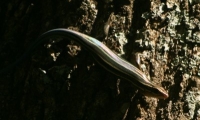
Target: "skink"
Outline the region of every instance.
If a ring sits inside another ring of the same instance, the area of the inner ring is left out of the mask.
[[[96,39],[81,33],[67,29],[66,29],[58,28],[60,29],[55,29],[48,31],[40,36],[28,51],[19,59],[14,63],[4,70],[0,70],[0,74],[4,73],[6,71],[11,68],[19,62],[26,58],[35,48],[45,42],[49,38],[58,36],[59,37],[63,37],[74,41],[78,43],[87,50],[92,53],[93,56],[97,63],[108,71],[121,78],[128,81],[129,82],[135,87],[143,94],[147,96],[153,97],[161,99],[165,99],[168,98],[168,93],[161,87],[154,84],[148,80],[148,79],[143,72],[142,72],[136,67],[123,59],[117,55],[102,43]]]

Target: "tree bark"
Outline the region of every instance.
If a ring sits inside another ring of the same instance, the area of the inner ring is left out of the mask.
[[[90,0],[44,1],[10,0],[12,1],[1,0],[0,9],[0,68],[4,69],[19,58],[32,45],[39,35],[51,29],[58,28],[66,28],[78,31],[93,37],[104,43],[112,50],[125,59],[139,68],[156,84],[160,85],[167,90],[169,94],[169,98],[163,100],[144,96],[128,82],[108,72],[98,65],[88,51],[70,40],[66,41],[58,38],[54,38],[39,46],[35,52],[34,52],[22,62],[5,74],[0,76],[0,88],[1,92],[0,97],[0,119],[5,120],[39,119],[62,120],[136,120],[142,119],[155,120],[166,119],[195,120],[199,119],[199,104],[200,92],[199,90],[200,72],[199,68],[200,64],[199,50],[200,36],[200,10],[199,12],[200,4],[198,1],[155,0],[151,1],[143,0]],[[48,49],[48,45],[54,46]],[[140,65],[137,61],[140,60]]]

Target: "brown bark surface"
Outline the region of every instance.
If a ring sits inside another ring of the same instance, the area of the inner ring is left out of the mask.
[[[168,91],[169,95],[168,99],[163,100],[144,96],[128,82],[119,78],[105,70],[97,64],[89,52],[72,41],[63,40],[54,38],[37,47],[36,51],[28,56],[24,56],[25,60],[4,74],[0,76],[0,120],[7,120],[93,120],[159,120],[163,119],[170,120],[198,120],[200,116],[200,93],[199,89],[200,77],[200,72],[199,68],[200,64],[199,50],[200,36],[200,3],[196,0],[184,0],[180,1],[176,0],[155,0],[151,1],[145,0],[72,0],[59,1],[53,0],[47,1],[7,0],[1,0],[0,5],[0,70],[4,69],[22,56],[24,52],[29,49],[39,35],[51,29],[58,28],[69,28],[84,33],[97,39],[104,43],[112,50],[128,61],[137,66],[156,84],[160,85]],[[137,60],[141,60],[138,66]],[[49,44],[53,47],[48,48]]]

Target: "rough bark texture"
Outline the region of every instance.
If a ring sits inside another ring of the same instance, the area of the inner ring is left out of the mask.
[[[199,89],[200,85],[200,58],[199,54],[200,32],[200,4],[198,0],[161,0],[163,1],[155,0],[150,1],[146,0],[76,0],[55,1],[57,0],[44,1],[10,0],[12,1],[1,0],[0,9],[0,67],[3,69],[22,55],[32,44],[35,39],[44,32],[54,28],[68,28],[76,30],[94,37],[106,44],[108,47],[133,64],[137,66],[136,58],[141,60],[138,66],[156,84],[163,86],[169,92],[169,99],[161,100],[155,98],[145,97],[126,81],[119,79],[102,68],[96,63],[88,52],[72,42],[63,40],[56,40],[55,44],[51,40],[44,45],[39,46],[33,54],[20,64],[6,74],[0,76],[0,119],[5,120],[33,120],[37,119],[62,120],[144,120],[142,119],[152,120],[156,119],[185,120],[190,119],[195,120],[200,119],[200,93]],[[49,50],[48,45],[53,46]]]

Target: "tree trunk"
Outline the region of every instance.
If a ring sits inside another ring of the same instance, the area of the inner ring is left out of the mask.
[[[37,50],[28,56],[24,56],[25,60],[21,63],[6,72],[6,74],[0,75],[1,89],[0,99],[1,103],[0,110],[0,119],[5,120],[31,120],[35,119],[64,120],[137,120],[142,119],[153,120],[170,119],[185,120],[190,119],[195,120],[200,119],[199,104],[200,93],[199,88],[200,84],[200,72],[199,68],[200,64],[199,48],[200,38],[200,2],[183,0],[181,1],[169,0],[163,1],[155,0],[151,1],[145,0],[91,0],[44,1],[10,0],[12,1],[1,0],[0,9],[0,70],[5,70],[7,66],[14,62],[22,56],[24,52],[29,49],[39,35],[51,29],[58,28],[66,28],[75,30],[93,37],[106,44],[109,48],[122,57],[139,68],[156,84],[161,86],[168,91],[169,97],[165,100],[143,96],[140,92],[127,81],[123,80],[108,72],[98,65],[88,51],[72,41],[58,38],[53,38],[37,47]]]

